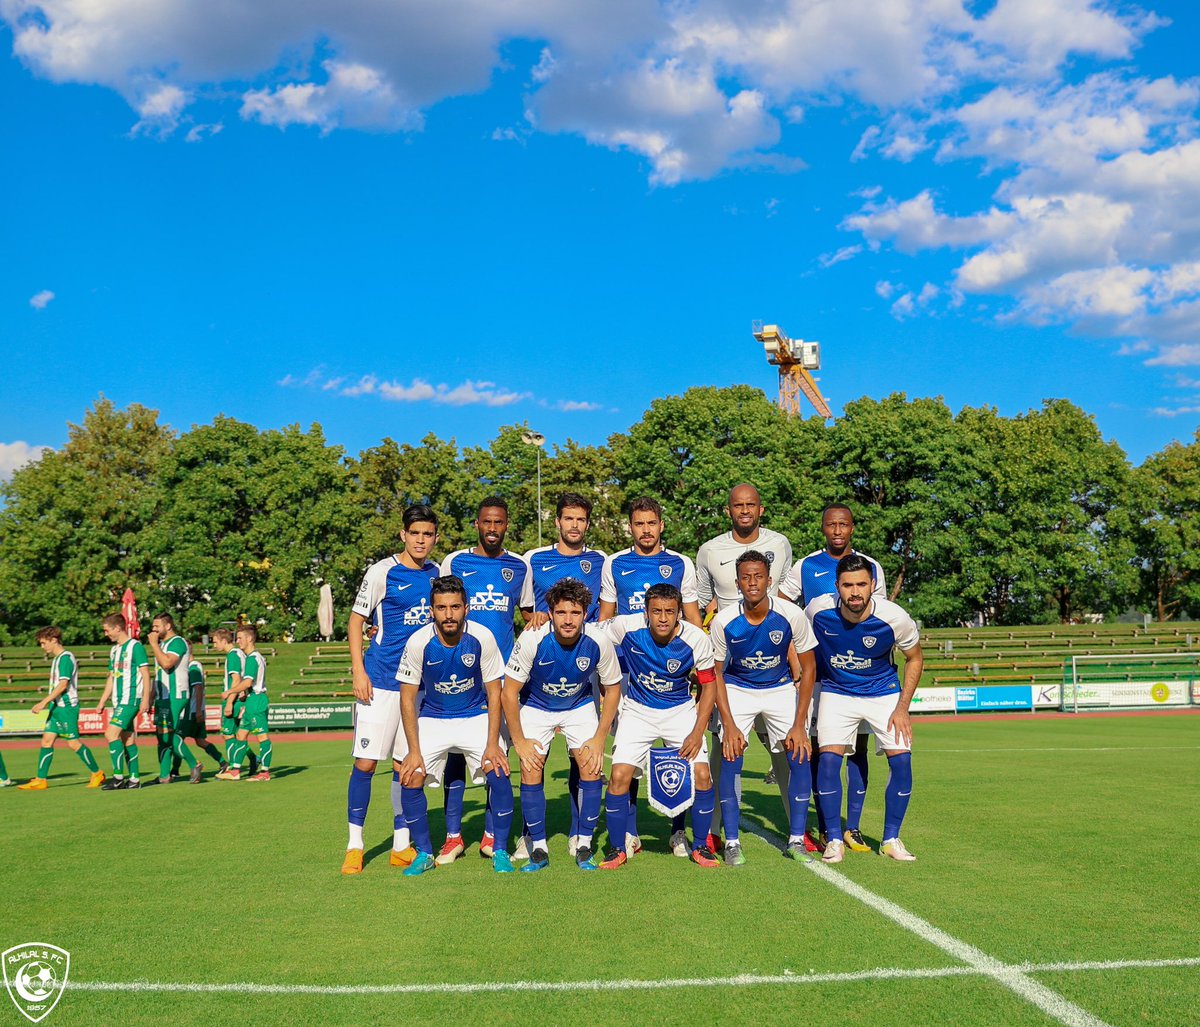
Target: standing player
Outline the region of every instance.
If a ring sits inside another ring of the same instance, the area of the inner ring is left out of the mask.
[[[507,661],[515,642],[514,617],[519,607],[529,573],[528,565],[523,558],[504,550],[504,543],[509,524],[508,506],[504,499],[494,496],[486,499],[479,505],[475,522],[478,538],[477,546],[452,552],[441,563],[441,576],[452,575],[461,579],[467,589],[469,612],[472,621],[487,628],[495,639],[503,660]],[[437,858],[439,864],[450,864],[464,852],[464,845],[461,833],[465,787],[465,761],[461,754],[453,753],[448,756],[443,785],[447,837]],[[482,847],[487,847],[492,835],[490,804]]]
[[[809,753],[808,718],[815,677],[815,662],[812,652],[817,644],[805,615],[795,604],[770,596],[770,566],[764,554],[751,550],[736,559],[737,580],[743,601],[720,611],[709,624],[716,671],[715,695],[720,718],[723,755],[720,798],[725,836],[724,858],[727,865],[741,866],[746,862],[739,841],[740,808],[735,782],[741,773],[748,735],[759,716],[765,722],[770,752],[785,752],[789,768],[789,840],[784,855],[807,862],[809,858],[802,843],[810,795],[810,775],[805,763]]]
[[[243,625],[237,629],[237,644],[244,657],[244,669],[234,690],[221,696],[223,703],[240,694],[244,695],[245,705],[235,742],[230,752],[227,769],[217,774],[217,778],[224,780],[239,780],[241,764],[249,748],[249,735],[255,735],[259,745],[259,772],[249,777],[250,781],[269,781],[273,749],[269,734],[268,716],[269,706],[265,677],[266,661],[257,649],[257,629],[252,625]]]
[[[855,552],[850,546],[855,527],[852,512],[844,504],[832,504],[823,510],[821,528],[826,541],[826,547],[809,554],[797,563],[780,586],[780,595],[805,607],[817,596],[836,593],[836,569],[840,558]],[[852,851],[865,852],[870,850],[860,832],[861,817],[866,795],[869,772],[869,734],[864,732],[859,735],[847,762],[846,830],[843,837],[846,844]],[[876,561],[866,556],[874,573],[874,596],[887,599],[883,567]],[[823,814],[817,804],[818,830],[823,847],[826,831]],[[818,701],[819,695],[814,700],[812,726],[815,733]],[[807,840],[808,851],[818,851],[818,846],[811,840]],[[811,773],[816,788],[816,761],[813,761]]]
[[[405,646],[410,637],[430,620],[429,584],[438,574],[437,565],[428,559],[437,539],[437,516],[429,506],[417,503],[403,511],[402,552],[373,564],[366,572],[349,619],[349,641],[355,698],[353,762],[348,787],[348,842],[341,873],[354,875],[363,871],[363,828],[370,800],[373,774],[379,760],[391,758],[400,726],[400,687],[396,675]],[[402,786],[394,773],[391,790],[394,829],[391,865],[406,866],[409,837],[402,809]],[[369,621],[375,630],[369,650],[363,655],[363,633]]]
[[[702,544],[696,558],[697,584],[700,608],[707,612],[714,600],[718,611],[737,603],[740,597],[737,585],[736,558],[751,549],[762,553],[770,563],[771,577],[770,593],[774,594],[791,569],[793,555],[790,542],[784,535],[760,525],[764,510],[757,488],[744,482],[732,488],[728,496],[727,509],[731,524],[731,530]],[[782,753],[771,752],[772,772],[786,815],[790,815],[787,763]],[[713,778],[720,787],[720,762],[713,767]],[[714,832],[720,832],[720,811],[714,819]],[[715,748],[718,740],[714,731],[713,742]],[[715,836],[711,843],[715,846],[719,842]]]
[[[704,731],[714,707],[714,663],[710,640],[701,629],[681,620],[682,596],[675,586],[663,583],[647,588],[645,613],[614,618],[606,626],[628,674],[628,691],[621,701],[605,810],[610,848],[601,869],[618,869],[628,861],[625,843],[629,810],[629,786],[635,774],[647,772],[650,746],[660,737],[667,747],[678,748],[680,757],[694,764],[695,798],[692,808],[693,846],[689,857],[701,867],[719,866],[707,844],[715,802]],[[693,672],[701,689],[698,703],[692,696],[690,678]]]
[[[191,661],[191,648],[187,641],[176,632],[173,617],[166,612],[153,617],[151,633],[147,636],[156,665],[155,690],[155,715],[160,773],[158,780],[161,785],[171,780],[171,767],[173,754],[186,762],[190,771],[189,783],[200,782],[202,769],[184,742],[179,730],[190,701],[189,665]]]
[[[204,668],[200,661],[193,656],[188,666],[189,699],[187,707],[183,711],[176,731],[181,739],[194,741],[198,747],[220,765],[224,762],[218,749],[207,740],[206,719],[206,685]],[[181,760],[177,755],[173,762],[172,773],[177,776]],[[256,772],[257,760],[252,763],[251,776]],[[223,765],[218,769],[225,769]]]
[[[2,753],[0,753],[0,787],[11,787],[17,783],[9,777],[7,772]]]
[[[79,708],[77,685],[78,666],[75,657],[62,646],[62,630],[55,625],[39,629],[35,637],[38,644],[51,661],[48,695],[32,706],[32,713],[38,714],[49,707],[50,712],[41,741],[36,776],[18,788],[25,790],[45,790],[48,786],[48,777],[56,739],[62,737],[79,757],[91,774],[87,788],[97,788],[103,785],[105,778],[90,750],[81,742],[78,728]],[[0,766],[0,777],[6,776]]]
[[[245,656],[236,645],[233,632],[225,628],[219,628],[213,634],[213,645],[217,652],[224,657],[222,687],[222,733],[225,745],[225,757],[221,762],[222,772],[228,767],[230,754],[235,743],[245,704],[245,693],[240,690],[239,683],[245,668]],[[253,750],[248,750],[249,772],[252,776],[257,773],[257,758]]]
[[[663,522],[661,505],[653,498],[643,497],[630,503],[629,526],[634,545],[605,559],[601,578],[600,619],[605,622],[615,616],[645,612],[645,589],[657,582],[667,582],[679,589],[683,599],[683,617],[698,628],[703,625],[697,599],[695,569],[691,558],[667,548],[662,544]],[[638,783],[636,777],[631,784],[628,851],[632,855],[641,849],[636,819],[637,815]],[[686,857],[688,853],[682,813],[672,823],[671,846],[676,855]]]
[[[854,749],[861,723],[868,723],[876,737],[878,750],[888,757],[890,774],[885,793],[885,816],[881,854],[902,861],[915,860],[898,837],[912,790],[910,703],[922,673],[923,661],[917,626],[904,610],[890,601],[873,596],[874,583],[871,562],[860,554],[849,554],[837,564],[837,594],[816,597],[804,611],[812,623],[817,641],[818,675],[821,691],[817,732],[819,740],[818,800],[823,810],[829,835],[822,859],[829,864],[842,861],[844,853],[841,818],[841,773],[843,756]],[[906,654],[902,687],[892,653],[896,647]]]
[[[402,782],[405,817],[417,855],[403,873],[411,877],[435,869],[424,788],[425,783],[439,784],[449,752],[462,753],[474,781],[489,785],[495,829],[493,868],[498,873],[514,871],[506,848],[514,809],[507,757],[500,745],[501,703],[500,692],[504,665],[491,632],[468,619],[466,590],[460,578],[444,575],[431,582],[432,623],[414,634],[407,645],[397,674],[401,685],[403,732],[397,739],[393,762]],[[422,691],[425,698],[418,714],[418,696]]]
[[[508,662],[502,697],[506,723],[521,764],[521,806],[530,839],[531,859],[522,871],[537,871],[548,867],[544,765],[555,733],[562,731],[570,754],[580,767],[581,815],[573,853],[580,869],[594,870],[592,844],[601,804],[601,775],[607,739],[620,697],[621,669],[611,641],[602,627],[584,623],[593,598],[585,585],[568,578],[552,584],[547,594],[550,621],[541,627],[523,632]],[[594,689],[597,682],[604,688],[603,714],[597,718]]]
[[[118,613],[103,619],[102,625],[105,635],[113,645],[110,651],[109,670],[104,691],[94,712],[101,713],[110,696],[114,702],[105,736],[113,769],[113,777],[103,782],[102,790],[140,789],[138,748],[136,738],[136,718],[149,710],[151,687],[149,664],[144,646],[128,634],[124,618]],[[127,770],[130,778],[124,778]]]
[[[546,596],[550,587],[557,581],[572,577],[586,585],[593,598],[587,614],[587,622],[598,621],[602,571],[606,557],[603,552],[588,548],[585,543],[592,507],[590,500],[576,493],[567,492],[560,495],[556,507],[556,527],[560,538],[555,544],[531,550],[524,555],[530,567],[530,574],[521,604],[527,626],[535,628],[545,625],[549,618]],[[570,829],[572,838],[579,835],[579,796],[580,774],[576,761],[571,758],[568,780],[568,792],[570,799]]]

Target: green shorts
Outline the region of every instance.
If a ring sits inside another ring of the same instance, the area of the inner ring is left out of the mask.
[[[52,733],[65,740],[75,740],[79,738],[79,707],[55,707],[51,711],[44,729],[44,733]]]
[[[123,731],[132,730],[139,713],[140,703],[134,703],[116,706],[112,709],[110,717],[110,725],[115,725]]]
[[[266,734],[268,730],[268,696],[264,693],[253,693],[247,698],[238,730],[246,731],[252,734]]]
[[[244,699],[234,702],[233,709],[233,716],[227,716],[223,713],[225,708],[222,704],[222,734],[226,736],[235,736],[244,713],[245,703]]]
[[[156,700],[154,706],[154,722],[157,733],[171,733],[174,729],[174,718],[172,714],[171,706],[167,703]]]

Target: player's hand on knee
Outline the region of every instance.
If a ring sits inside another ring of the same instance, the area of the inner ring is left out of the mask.
[[[700,753],[703,743],[703,727],[690,733],[683,743],[680,747],[679,752],[681,758],[689,761],[693,759]]]
[[[498,773],[508,777],[510,771],[507,756],[498,745],[490,745],[484,752],[482,764],[485,773]]]
[[[724,734],[722,740],[722,751],[725,759],[731,761],[735,760],[743,755],[747,747],[745,735],[736,728],[732,728]]]
[[[889,727],[894,733],[897,739],[906,747],[911,747],[912,737],[911,718],[908,711],[902,709],[898,706],[893,712],[889,720]]]
[[[413,782],[419,777],[424,777],[424,762],[420,752],[410,751],[402,761],[399,773],[402,785],[409,787],[419,787]]]
[[[365,672],[355,672],[353,678],[353,690],[356,700],[364,704],[370,704],[373,696],[373,688],[370,680]]]
[[[594,738],[580,746],[576,754],[576,759],[582,772],[591,776],[598,776],[602,770],[603,764],[604,740]]]
[[[812,751],[810,738],[804,730],[792,729],[785,738],[783,743],[785,751],[790,754],[800,763],[810,759]]]
[[[544,765],[544,758],[539,751],[535,743],[527,738],[519,742],[514,742],[513,745],[518,755],[522,771],[526,773],[540,771]]]

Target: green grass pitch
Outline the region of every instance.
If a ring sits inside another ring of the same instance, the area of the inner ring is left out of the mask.
[[[128,985],[117,990],[69,988],[46,1024],[478,1022],[945,1024],[1200,1023],[1199,861],[1200,717],[1186,715],[917,722],[914,796],[903,837],[920,860],[910,866],[851,852],[839,869],[821,873],[783,859],[767,839],[743,833],[748,866],[705,871],[665,852],[669,823],[642,807],[638,818],[647,850],[619,873],[578,872],[565,851],[565,759],[557,744],[550,762],[551,869],[540,874],[496,876],[471,844],[463,861],[411,880],[390,867],[390,775],[377,775],[367,827],[368,863],[361,877],[341,877],[349,742],[276,737],[276,778],[267,784],[209,782],[113,793],[89,792],[79,760],[60,747],[47,792],[0,791],[5,874],[0,879],[0,949],[32,940],[56,944],[72,952],[72,985]],[[925,924],[1007,967],[1028,965],[1021,978],[1092,1019],[1057,1015],[927,939]],[[778,834],[782,815],[761,748],[754,741],[747,762],[744,825]],[[863,833],[878,844],[886,764],[874,758]],[[907,927],[827,879],[832,874],[903,911]],[[482,830],[481,789],[469,789],[465,833],[474,844]],[[9,773],[22,780],[32,772],[35,749],[4,750]],[[161,990],[165,985],[269,986],[241,991]],[[4,996],[0,1024],[26,1023]],[[563,990],[512,989],[513,982],[560,983]],[[440,797],[431,794],[435,840],[441,827]]]

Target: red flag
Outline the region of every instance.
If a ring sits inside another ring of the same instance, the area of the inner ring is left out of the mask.
[[[133,639],[140,639],[140,627],[136,602],[132,589],[127,588],[123,595],[121,612],[126,624],[126,630]]]

